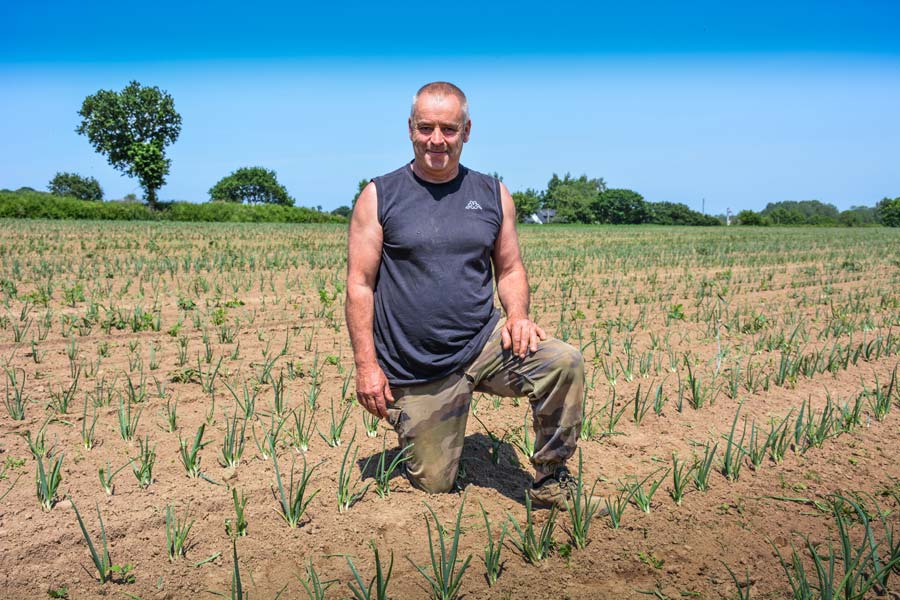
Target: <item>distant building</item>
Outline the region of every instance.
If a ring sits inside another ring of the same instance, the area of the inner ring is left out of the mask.
[[[556,211],[554,209],[544,208],[531,215],[526,221],[539,224],[547,224],[552,222],[556,215]]]

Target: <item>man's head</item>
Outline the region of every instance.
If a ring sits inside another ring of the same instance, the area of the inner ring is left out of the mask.
[[[457,173],[463,144],[468,141],[471,127],[466,96],[457,86],[446,82],[435,82],[424,85],[414,96],[408,123],[410,139],[413,143],[415,157],[414,168],[417,174],[431,181],[440,182],[452,179]]]

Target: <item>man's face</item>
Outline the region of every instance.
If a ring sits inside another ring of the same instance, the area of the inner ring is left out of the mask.
[[[471,125],[470,121],[464,121],[464,114],[459,99],[452,95],[440,96],[426,94],[419,97],[413,115],[409,120],[409,132],[413,145],[417,169],[427,176],[440,180],[454,176],[459,163],[463,144],[468,141]]]

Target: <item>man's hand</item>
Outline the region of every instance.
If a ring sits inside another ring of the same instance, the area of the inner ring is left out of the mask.
[[[504,350],[512,349],[512,353],[522,358],[526,356],[529,351],[533,353],[537,351],[538,347],[538,341],[547,339],[547,336],[543,329],[527,318],[508,318],[504,324],[501,331],[501,338],[502,346]]]
[[[381,418],[387,418],[387,403],[394,403],[389,383],[381,368],[376,364],[368,366],[357,367],[356,384],[357,400],[368,412]]]

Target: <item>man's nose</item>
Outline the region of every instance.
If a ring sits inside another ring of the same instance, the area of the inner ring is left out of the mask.
[[[439,127],[436,127],[433,131],[430,137],[430,142],[434,145],[440,145],[444,143],[444,137]]]

